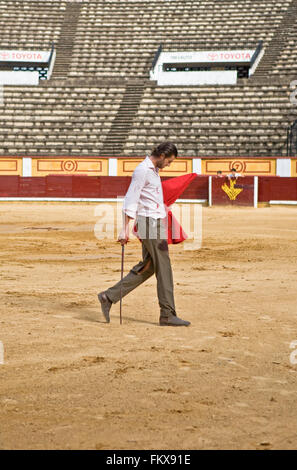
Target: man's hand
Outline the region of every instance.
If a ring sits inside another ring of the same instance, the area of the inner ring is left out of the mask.
[[[126,244],[129,240],[129,228],[130,220],[132,220],[133,219],[126,214],[125,214],[124,218],[124,222],[123,227],[118,237],[118,242],[120,242],[122,246]]]
[[[129,240],[129,226],[126,226],[126,228],[123,228],[120,233],[118,237],[118,241],[122,246],[126,244]]]

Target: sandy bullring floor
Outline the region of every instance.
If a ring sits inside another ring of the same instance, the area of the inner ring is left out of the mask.
[[[158,327],[158,307],[154,277],[125,298],[123,304],[123,326],[119,325],[119,304],[113,307],[110,325],[103,322],[96,294],[118,280],[120,275],[120,247],[113,240],[97,240],[94,234],[95,204],[73,203],[1,203],[0,207],[0,271],[1,287],[0,340],[4,346],[5,363],[0,366],[0,449],[293,449],[297,447],[297,364],[290,363],[290,343],[297,339],[297,209],[288,207],[260,208],[203,208],[203,245],[199,251],[184,251],[182,246],[170,247],[174,276],[177,311],[180,316],[193,322],[190,328]],[[140,242],[133,240],[126,249],[125,272],[140,259]]]

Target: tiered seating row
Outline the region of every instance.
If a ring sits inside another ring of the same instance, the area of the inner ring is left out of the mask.
[[[154,55],[161,42],[167,51],[189,50],[255,48],[261,38],[266,48],[270,43],[293,0],[240,0],[236,1],[222,0],[149,0],[124,0],[84,0],[80,2],[81,10],[75,37],[70,69],[67,64],[64,76],[77,77],[148,77]],[[51,42],[58,43],[68,1],[64,0],[21,0],[0,0],[0,26],[1,30],[0,49],[49,49]],[[273,73],[283,75],[296,73],[296,42],[293,30],[288,46]]]
[[[261,38],[265,45],[269,44],[289,5],[291,0],[265,2],[257,0],[219,1],[212,0],[190,1],[173,0],[161,1],[109,1],[102,0],[94,1],[82,2],[80,15],[73,52],[70,76],[110,76],[147,77],[155,53],[160,43],[164,44],[164,50],[230,49],[255,47]]]
[[[277,61],[277,63],[272,72],[274,76],[278,75],[283,76],[289,75],[296,79],[297,77],[297,19],[296,21],[296,26],[295,31],[289,32],[286,45],[280,57]]]
[[[227,156],[240,155],[277,156],[286,154],[286,130],[292,105],[290,101],[290,91],[286,85],[250,85],[230,87],[225,86],[203,87],[158,87],[148,84],[146,88],[124,148],[124,155],[143,155],[159,141],[170,139],[177,143],[183,156]],[[100,155],[125,93],[125,86],[83,87],[72,86],[44,87],[4,87],[4,101],[0,121],[0,155]]]
[[[203,87],[199,89],[192,87],[185,88],[179,87],[147,87],[131,132],[126,143],[125,154],[130,155],[142,154],[161,140],[168,139],[178,142],[184,156],[247,155],[285,155],[286,149],[286,131],[288,120],[287,114],[292,107],[289,98],[289,91],[287,86],[274,86]]]
[[[125,87],[80,88],[76,87],[44,87],[4,87],[4,105],[0,119],[0,154],[11,154],[66,155],[78,153],[82,155],[89,154],[99,154],[121,102],[125,91]]]
[[[10,0],[0,1],[0,27],[1,31],[0,44],[0,49],[35,49],[48,50],[52,42],[58,41],[64,17],[67,1],[30,1],[24,0],[20,1]]]

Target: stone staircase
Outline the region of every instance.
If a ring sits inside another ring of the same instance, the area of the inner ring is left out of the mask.
[[[288,36],[292,28],[296,27],[297,9],[297,0],[292,0],[290,5],[282,20],[266,50],[264,55],[254,74],[249,81],[253,82],[263,78],[267,79],[271,74],[281,54],[285,47],[287,42]]]
[[[104,143],[103,147],[103,151],[101,151],[101,155],[118,155],[123,154],[124,147],[138,110],[144,91],[144,85],[134,83],[127,85],[125,93],[119,109]]]
[[[81,3],[67,3],[64,20],[62,27],[61,33],[59,39],[56,49],[56,59],[52,76],[52,79],[56,79],[67,78],[70,66],[77,27],[78,22],[81,10]]]

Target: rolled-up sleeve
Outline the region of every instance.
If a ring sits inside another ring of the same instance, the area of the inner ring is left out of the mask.
[[[141,192],[145,184],[147,171],[145,168],[137,167],[134,171],[132,176],[132,180],[124,199],[123,208],[123,212],[133,219],[137,218],[136,217],[137,210]]]

